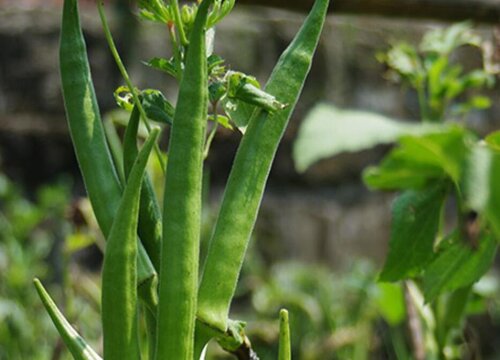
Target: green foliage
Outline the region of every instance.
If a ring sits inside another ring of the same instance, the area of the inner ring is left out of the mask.
[[[374,268],[368,263],[361,261],[345,272],[333,272],[327,268],[293,262],[275,264],[270,270],[259,269],[255,256],[252,252],[250,259],[254,259],[254,265],[248,264],[249,268],[243,273],[240,290],[243,295],[249,290],[252,302],[252,311],[245,315],[250,319],[247,332],[253,340],[255,349],[265,359],[278,358],[278,348],[273,346],[282,335],[277,333],[279,326],[275,319],[281,308],[286,307],[289,313],[292,358],[305,359],[339,359],[370,358],[386,347],[387,352],[392,353],[391,334],[386,338],[380,328],[381,320],[390,325],[397,331],[402,324],[405,316],[405,309],[402,286],[393,284],[376,284]]]
[[[31,199],[26,196],[18,185],[0,172],[0,359],[27,359],[42,360],[52,357],[57,351],[57,338],[52,330],[52,326],[48,317],[39,316],[43,306],[32,287],[33,276],[43,277],[50,284],[50,288],[55,292],[59,301],[66,299],[65,303],[68,313],[73,321],[90,336],[94,343],[97,338],[98,315],[96,309],[84,300],[94,300],[93,283],[89,276],[77,270],[73,274],[81,280],[69,286],[61,279],[71,255],[85,245],[75,243],[76,230],[66,217],[67,209],[70,198],[70,189],[67,182],[63,181],[39,188]],[[68,359],[64,351],[60,358]],[[51,267],[50,263],[55,263],[57,267]]]
[[[394,281],[414,279],[423,289],[423,297],[433,308],[421,306],[421,320],[427,323],[428,341],[429,357],[452,358],[451,352],[444,349],[454,344],[453,331],[460,328],[472,287],[491,267],[500,240],[500,162],[498,134],[494,133],[481,140],[462,124],[445,124],[447,118],[459,115],[465,117],[470,111],[488,108],[491,100],[476,92],[494,84],[494,77],[482,69],[474,69],[466,73],[453,59],[452,55],[457,48],[464,46],[479,47],[481,40],[472,30],[468,23],[461,23],[445,29],[433,30],[425,35],[418,48],[406,43],[397,43],[388,52],[377,54],[378,59],[389,67],[389,77],[415,89],[420,103],[422,124],[416,125],[398,123],[374,114],[338,110],[323,106],[312,111],[302,126],[295,148],[296,169],[303,171],[317,160],[346,151],[357,151],[372,147],[377,144],[392,142],[397,143],[377,166],[368,167],[363,174],[364,182],[372,189],[403,191],[393,204],[391,234],[388,256],[380,276],[380,281]],[[441,312],[436,309],[441,302],[448,304],[449,311]],[[451,215],[456,219],[454,227],[446,224],[445,219]],[[452,211],[443,205],[452,203],[456,204]],[[460,351],[454,346],[454,352],[460,356]],[[414,293],[419,291],[417,287],[412,287]]]
[[[386,53],[379,53],[376,58],[389,67],[388,77],[396,81],[400,81],[412,87],[418,94],[421,116],[424,121],[438,122],[449,116],[463,116],[472,110],[488,108],[491,104],[487,97],[472,94],[464,97],[468,90],[490,87],[494,84],[494,77],[481,68],[465,73],[461,65],[453,63],[451,56],[456,49],[465,46],[481,47],[481,38],[474,33],[469,22],[463,22],[444,29],[436,29],[425,34],[418,48],[404,42],[397,43]]]

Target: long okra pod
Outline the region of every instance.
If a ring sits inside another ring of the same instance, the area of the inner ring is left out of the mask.
[[[286,109],[272,113],[257,111],[253,114],[246,132],[239,147],[225,191],[223,200],[205,262],[199,291],[197,316],[200,321],[221,331],[226,331],[229,309],[249,239],[252,232],[273,158],[298,98],[311,65],[312,58],[317,46],[328,8],[329,0],[316,0],[311,12],[296,37],[281,57],[268,82],[265,90],[280,102],[288,105]]]
[[[72,140],[88,194],[99,225],[106,238],[108,235],[121,198],[122,190],[105,138],[89,67],[86,48],[80,24],[77,0],[64,0],[62,27],[60,42],[60,69],[64,102]],[[151,287],[156,275],[152,264],[141,244],[139,249],[138,282],[143,287]]]
[[[34,284],[39,295],[46,309],[58,331],[63,341],[75,360],[102,360],[98,355],[75,330],[65,318],[41,283],[38,279],[34,279]]]
[[[135,360],[140,359],[140,352],[137,329],[138,315],[137,283],[137,231],[141,186],[148,158],[159,133],[159,129],[154,129],[136,159],[129,175],[122,199],[107,240],[103,269],[102,282],[102,315],[104,347],[104,358],[108,360]]]
[[[157,271],[160,269],[160,261],[162,234],[161,211],[156,196],[151,179],[147,173],[144,177],[141,194],[138,232],[147,253]],[[124,137],[123,158],[125,178],[128,178],[130,171],[138,153],[137,140],[137,136],[139,125],[140,113],[137,107],[134,107],[129,120]]]
[[[180,85],[179,96],[174,117],[169,147],[169,156],[165,183],[162,250],[161,259],[159,310],[158,315],[158,334],[156,360],[191,360],[193,356],[194,332],[197,292],[199,247],[201,216],[202,155],[207,117],[208,89],[205,29],[209,8],[214,0],[204,0],[199,6],[194,24],[190,36],[186,59],[185,70]]]

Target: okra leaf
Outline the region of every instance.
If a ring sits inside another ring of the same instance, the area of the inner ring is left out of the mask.
[[[75,360],[102,360],[101,358],[87,343],[76,331],[65,318],[41,283],[38,279],[34,279],[34,284],[46,310],[50,316],[62,339]]]
[[[248,123],[251,118],[253,113],[256,108],[255,106],[236,99],[231,99],[224,97],[222,101],[222,105],[225,112],[231,120],[242,133],[245,133]]]
[[[435,257],[425,270],[423,281],[424,289],[424,294],[426,302],[431,302],[440,294],[446,291],[451,291],[471,285],[480,279],[490,268],[495,257],[498,245],[494,238],[491,234],[483,233],[479,240],[477,248],[463,239],[458,231],[450,237],[449,242]]]
[[[368,149],[376,145],[394,142],[404,135],[417,135],[446,128],[444,126],[423,124],[406,123],[374,113],[362,111],[344,110],[328,104],[318,104],[307,114],[300,127],[297,139],[294,145],[293,154],[296,168],[299,172],[303,172],[310,166],[319,160],[334,156],[344,152],[353,152]]]
[[[400,145],[388,154],[379,167],[368,167],[364,173],[364,180],[370,187],[382,189],[398,189],[421,188],[430,180],[442,178],[450,178],[454,183],[459,184],[467,157],[470,151],[469,145],[472,135],[460,127],[450,127],[445,131],[418,136],[405,136],[400,139]]]
[[[280,322],[279,345],[279,349],[278,360],[291,360],[291,346],[290,333],[289,320],[288,311],[283,308],[280,312]]]
[[[145,89],[140,92],[140,98],[147,117],[152,120],[159,123],[172,125],[173,117],[175,110],[173,106],[164,96],[159,90],[149,89]],[[133,95],[127,86],[120,86],[114,91],[114,96],[118,106],[130,113],[134,107],[134,102]]]
[[[141,94],[142,105],[147,116],[150,119],[157,122],[171,125],[173,122],[173,118],[175,110],[173,106],[164,96],[159,90],[148,89],[142,91]]]
[[[446,187],[441,183],[431,188],[418,191],[407,191],[397,198],[392,208],[392,219],[391,236],[389,246],[389,254],[380,277],[380,281],[396,281],[418,275],[433,257],[433,248],[439,225],[441,211],[446,195]]]
[[[103,266],[102,283],[102,314],[104,359],[127,359],[134,360],[139,358],[140,350],[138,341],[137,322],[138,295],[136,284],[137,280],[138,252],[137,231],[141,185],[149,155],[155,143],[159,133],[159,129],[154,129],[139,154],[129,175],[128,180],[107,240]]]
[[[178,78],[179,76],[177,69],[172,59],[168,60],[164,58],[163,58],[156,57],[149,60],[150,61],[143,62],[143,64],[154,69],[164,72],[170,75],[175,78]]]

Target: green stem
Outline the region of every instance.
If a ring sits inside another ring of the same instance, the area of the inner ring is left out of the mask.
[[[174,21],[176,25],[180,40],[182,45],[187,46],[189,43],[185,33],[179,7],[178,0],[170,0],[170,3],[173,9],[174,15]]]
[[[217,131],[218,127],[217,116],[217,104],[214,104],[213,107],[214,124],[205,142],[205,145],[203,153],[203,158],[204,160],[208,157],[210,148]]]
[[[103,0],[97,1],[99,15],[101,20],[105,36],[108,43],[109,48],[122,76],[130,91],[134,99],[134,103],[137,107],[141,115],[141,119],[142,119],[149,134],[152,130],[136,89],[133,85],[131,81],[127,71],[120,57],[113,39],[105,14],[103,6]],[[162,171],[165,172],[166,166],[163,160],[158,144],[154,144],[154,150],[160,164]]]

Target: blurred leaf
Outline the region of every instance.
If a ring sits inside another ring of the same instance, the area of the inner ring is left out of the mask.
[[[470,22],[462,22],[443,29],[436,29],[425,34],[420,45],[420,50],[424,52],[431,52],[447,56],[455,49],[462,46],[467,45],[479,47],[481,44],[481,38],[473,32],[472,27]]]
[[[364,179],[368,186],[381,189],[396,189],[419,188],[426,184],[429,180],[448,177],[456,183],[460,181],[462,172],[469,150],[468,144],[471,134],[459,127],[449,127],[445,131],[419,136],[405,136],[400,139],[400,146],[390,152],[378,167],[370,167],[365,170]]]
[[[485,139],[485,141],[491,149],[495,151],[500,152],[500,131],[495,131],[487,136]]]
[[[392,215],[391,239],[389,245],[389,254],[380,277],[380,281],[395,281],[418,275],[432,258],[434,243],[439,225],[441,211],[446,194],[446,188],[441,184],[421,191],[407,191],[397,198],[393,206]]]
[[[438,126],[405,123],[374,113],[361,111],[343,110],[331,105],[319,104],[310,111],[304,120],[299,131],[298,137],[294,145],[294,159],[297,170],[302,172],[319,160],[333,156],[346,151],[352,152],[368,149],[376,145],[394,142],[401,136],[411,134],[421,134],[438,129]]]
[[[377,53],[377,60],[386,64],[390,69],[388,75],[395,75],[409,81],[413,87],[418,87],[423,81],[425,76],[421,60],[416,50],[413,46],[403,42],[401,42],[391,47],[391,49],[386,53]]]
[[[94,238],[86,233],[76,232],[68,235],[65,241],[65,253],[72,254],[85,248],[93,244],[94,242]]]
[[[477,250],[457,233],[450,240],[450,244],[442,249],[436,256],[426,269],[423,280],[424,290],[424,295],[427,302],[431,302],[441,293],[458,289],[471,285],[477,281],[488,271],[492,264],[497,250],[497,242],[491,234],[483,234],[480,239]]]
[[[228,117],[220,115],[217,115],[217,120],[216,118],[217,123],[227,129],[232,130],[234,129],[232,125],[231,126],[230,121]],[[214,121],[215,117],[212,115],[210,115],[209,118],[210,121]]]
[[[500,153],[492,151],[488,147],[477,145],[470,154],[467,164],[464,176],[464,191],[467,204],[471,209],[483,214],[492,226],[497,235],[500,239]],[[487,143],[491,143],[495,147],[495,134],[492,138],[487,139]]]
[[[390,326],[396,326],[406,319],[406,310],[404,298],[404,293],[401,284],[383,283],[378,283],[377,286],[379,293],[376,299],[377,308],[379,313]]]
[[[173,60],[168,60],[164,58],[155,57],[146,62],[143,62],[145,65],[154,69],[161,71],[170,75],[175,78],[178,78],[179,75],[175,66]]]

